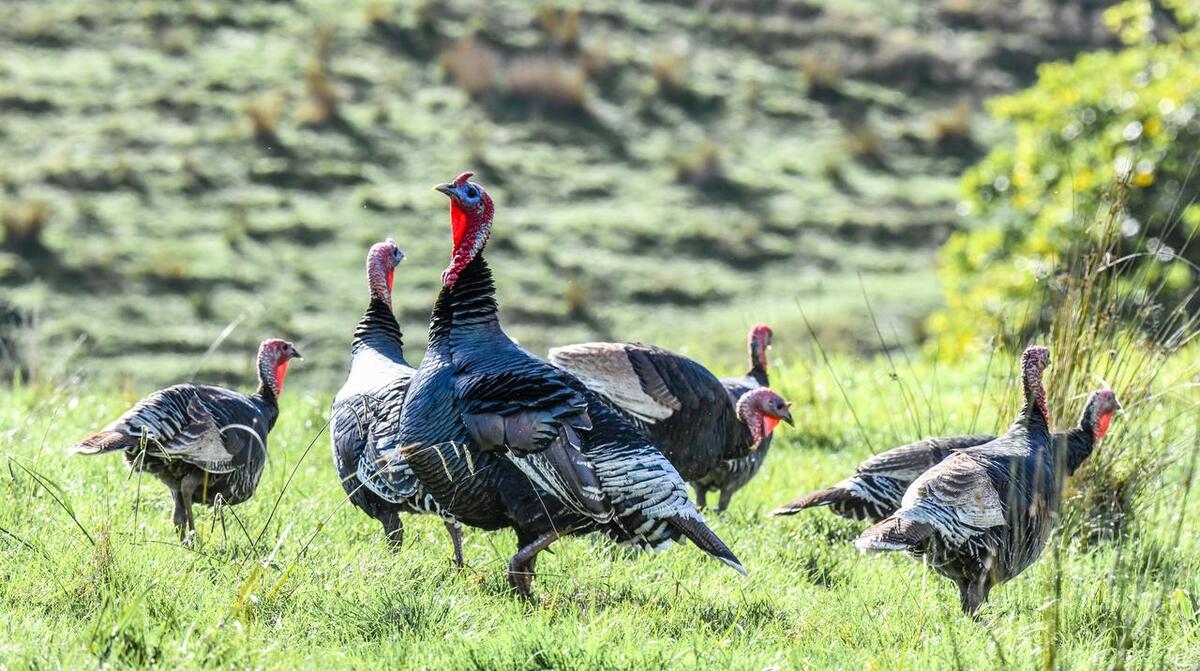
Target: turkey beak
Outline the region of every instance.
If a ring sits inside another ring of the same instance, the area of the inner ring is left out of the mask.
[[[434,190],[438,191],[448,196],[452,197],[455,191],[455,187],[453,183],[442,183],[435,186]]]
[[[790,412],[791,403],[788,403],[780,419],[785,422],[790,426],[795,426],[793,418]]]
[[[295,359],[303,359],[302,355],[294,347],[290,347],[290,358]]]

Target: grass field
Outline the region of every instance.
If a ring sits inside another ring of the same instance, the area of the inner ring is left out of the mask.
[[[949,371],[927,364],[833,358],[828,366],[805,354],[777,350],[776,380],[798,407],[796,429],[782,426],[764,473],[736,498],[730,511],[709,519],[750,570],[746,580],[687,546],[655,556],[629,556],[597,538],[567,539],[541,560],[532,604],[506,594],[504,568],[515,542],[510,532],[466,532],[467,569],[453,569],[443,528],[435,519],[406,517],[405,547],[398,556],[387,551],[376,524],[343,502],[322,430],[331,394],[311,385],[300,362],[291,374],[259,496],[219,518],[206,509],[199,513],[199,541],[192,551],[179,546],[169,522],[169,495],[155,480],[130,478],[119,458],[67,458],[63,449],[122,411],[135,395],[76,383],[13,389],[0,399],[0,443],[8,463],[0,482],[0,668],[72,667],[277,668],[601,669],[662,667],[767,668],[1194,668],[1200,661],[1200,558],[1196,548],[1200,509],[1189,490],[1194,451],[1176,442],[1193,414],[1178,388],[1118,418],[1093,460],[1138,459],[1138,448],[1171,445],[1168,464],[1137,504],[1121,541],[1098,540],[1082,530],[1080,499],[1068,504],[1065,527],[1034,568],[994,592],[978,623],[960,614],[954,587],[905,557],[862,557],[849,545],[861,526],[821,511],[782,520],[765,517],[766,510],[800,492],[842,478],[863,456],[922,434],[994,427],[1013,402],[1009,366],[981,361]]]
[[[0,1],[0,490],[0,670],[72,668],[797,669],[1196,669],[1200,664],[1200,508],[1191,490],[1198,460],[1199,355],[1193,309],[1158,306],[1153,276],[1097,269],[1116,247],[1058,250],[1076,263],[1021,309],[1046,315],[1059,368],[1048,373],[1052,411],[1061,428],[1076,418],[1084,392],[1110,382],[1128,409],[1073,484],[1055,536],[1039,562],[993,594],[977,622],[960,613],[955,588],[904,556],[860,556],[850,544],[863,526],[820,511],[777,520],[765,513],[796,495],[844,478],[867,455],[928,435],[999,429],[1015,414],[1012,351],[948,364],[925,333],[928,314],[944,301],[933,272],[934,254],[952,231],[973,223],[958,202],[961,173],[1011,136],[979,111],[986,99],[1030,85],[1039,64],[1118,44],[1100,18],[1107,1],[716,0],[700,2],[461,0],[83,1]],[[400,554],[388,551],[377,524],[347,504],[333,472],[325,421],[366,296],[362,259],[369,245],[390,234],[409,255],[396,273],[395,304],[411,360],[419,360],[439,272],[450,250],[445,198],[430,187],[471,168],[498,203],[490,251],[506,329],[532,351],[587,339],[644,340],[694,356],[722,374],[744,371],[746,328],[759,321],[775,328],[773,386],[796,404],[797,427],[780,427],[764,472],[710,523],[751,571],[745,580],[687,545],[654,556],[629,554],[598,538],[565,539],[540,559],[532,602],[511,596],[504,576],[514,534],[466,531],[467,568],[455,569],[440,520],[409,517]],[[237,508],[199,509],[197,544],[183,548],[170,525],[170,496],[156,480],[129,475],[119,457],[68,457],[64,451],[159,385],[184,379],[251,387],[254,346],[270,335],[293,339],[306,357],[292,368],[258,496]]]

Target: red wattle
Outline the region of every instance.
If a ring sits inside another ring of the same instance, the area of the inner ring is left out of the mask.
[[[781,420],[777,418],[769,416],[764,417],[765,431],[765,435],[770,435],[776,427],[777,427]]]
[[[274,371],[275,372],[276,392],[277,395],[281,393],[284,385],[284,380],[286,376],[289,363],[289,361],[285,359],[276,363]]]
[[[1095,435],[1096,439],[1101,439],[1105,436],[1112,418],[1112,413],[1105,413],[1100,416],[1095,430]]]
[[[389,294],[393,291],[394,272],[394,268],[388,270],[386,274],[386,282]]]
[[[468,231],[469,225],[469,221],[467,213],[462,210],[454,199],[450,199],[450,206],[453,242],[453,249],[458,250]]]

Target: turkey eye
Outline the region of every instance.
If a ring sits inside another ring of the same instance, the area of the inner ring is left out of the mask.
[[[467,197],[472,199],[477,198],[478,193],[474,186],[470,186],[466,189],[465,193]]]

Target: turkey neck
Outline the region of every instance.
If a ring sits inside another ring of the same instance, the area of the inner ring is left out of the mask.
[[[458,336],[487,338],[498,337],[509,343],[500,328],[495,297],[495,288],[492,274],[481,252],[460,272],[457,282],[452,286],[443,288],[435,305],[431,321],[430,336],[430,347],[445,351],[450,347],[450,335],[452,331]]]
[[[754,379],[760,385],[764,387],[769,387],[769,377],[766,369],[762,364],[760,359],[765,353],[759,351],[759,346],[753,343],[750,348],[750,361],[751,365],[750,369],[747,373],[747,377]]]
[[[723,434],[732,435],[732,444],[727,446],[722,459],[738,459],[750,456],[756,452],[765,450],[769,446],[770,434],[762,439],[757,450],[752,451],[755,441],[754,437],[747,423],[735,417],[736,426],[730,431],[725,431],[725,426],[721,427]]]
[[[278,409],[278,399],[275,391],[276,385],[276,379],[274,371],[270,362],[265,359],[261,359],[258,363],[259,384],[255,396],[261,399],[264,404],[269,411],[267,414],[271,417],[270,422],[273,426],[274,419],[273,415],[277,415]]]
[[[351,346],[352,356],[369,349],[387,354],[395,360],[403,362],[403,346],[401,329],[390,307],[381,298],[373,297],[368,307],[355,330]]]
[[[254,395],[249,396],[250,401],[260,409],[266,421],[265,431],[268,433],[272,430],[279,416],[279,410],[277,396],[273,390],[273,386],[264,380],[260,380],[260,384],[258,389]]]
[[[500,494],[496,481],[507,469],[498,456],[476,450],[468,441],[466,429],[454,410],[453,391],[453,358],[451,348],[451,331],[476,328],[480,320],[495,322],[495,306],[491,276],[481,258],[477,256],[460,274],[454,286],[442,288],[432,311],[429,341],[425,356],[412,381],[402,414],[399,444],[422,446],[403,455],[425,487],[441,505],[465,523],[486,528],[497,528],[509,522],[509,511]]]
[[[1085,409],[1081,417],[1078,425],[1067,432],[1067,462],[1066,467],[1068,475],[1073,474],[1091,454],[1095,446],[1094,415],[1090,407]]]
[[[767,371],[758,363],[757,358],[755,358],[751,368],[746,375],[754,380],[760,385],[764,387],[769,387],[769,377]]]
[[[1023,371],[1024,402],[1017,423],[1024,424],[1028,430],[1038,430],[1048,433],[1049,426],[1045,409],[1045,393],[1040,373],[1034,380],[1029,379],[1028,374]]]

